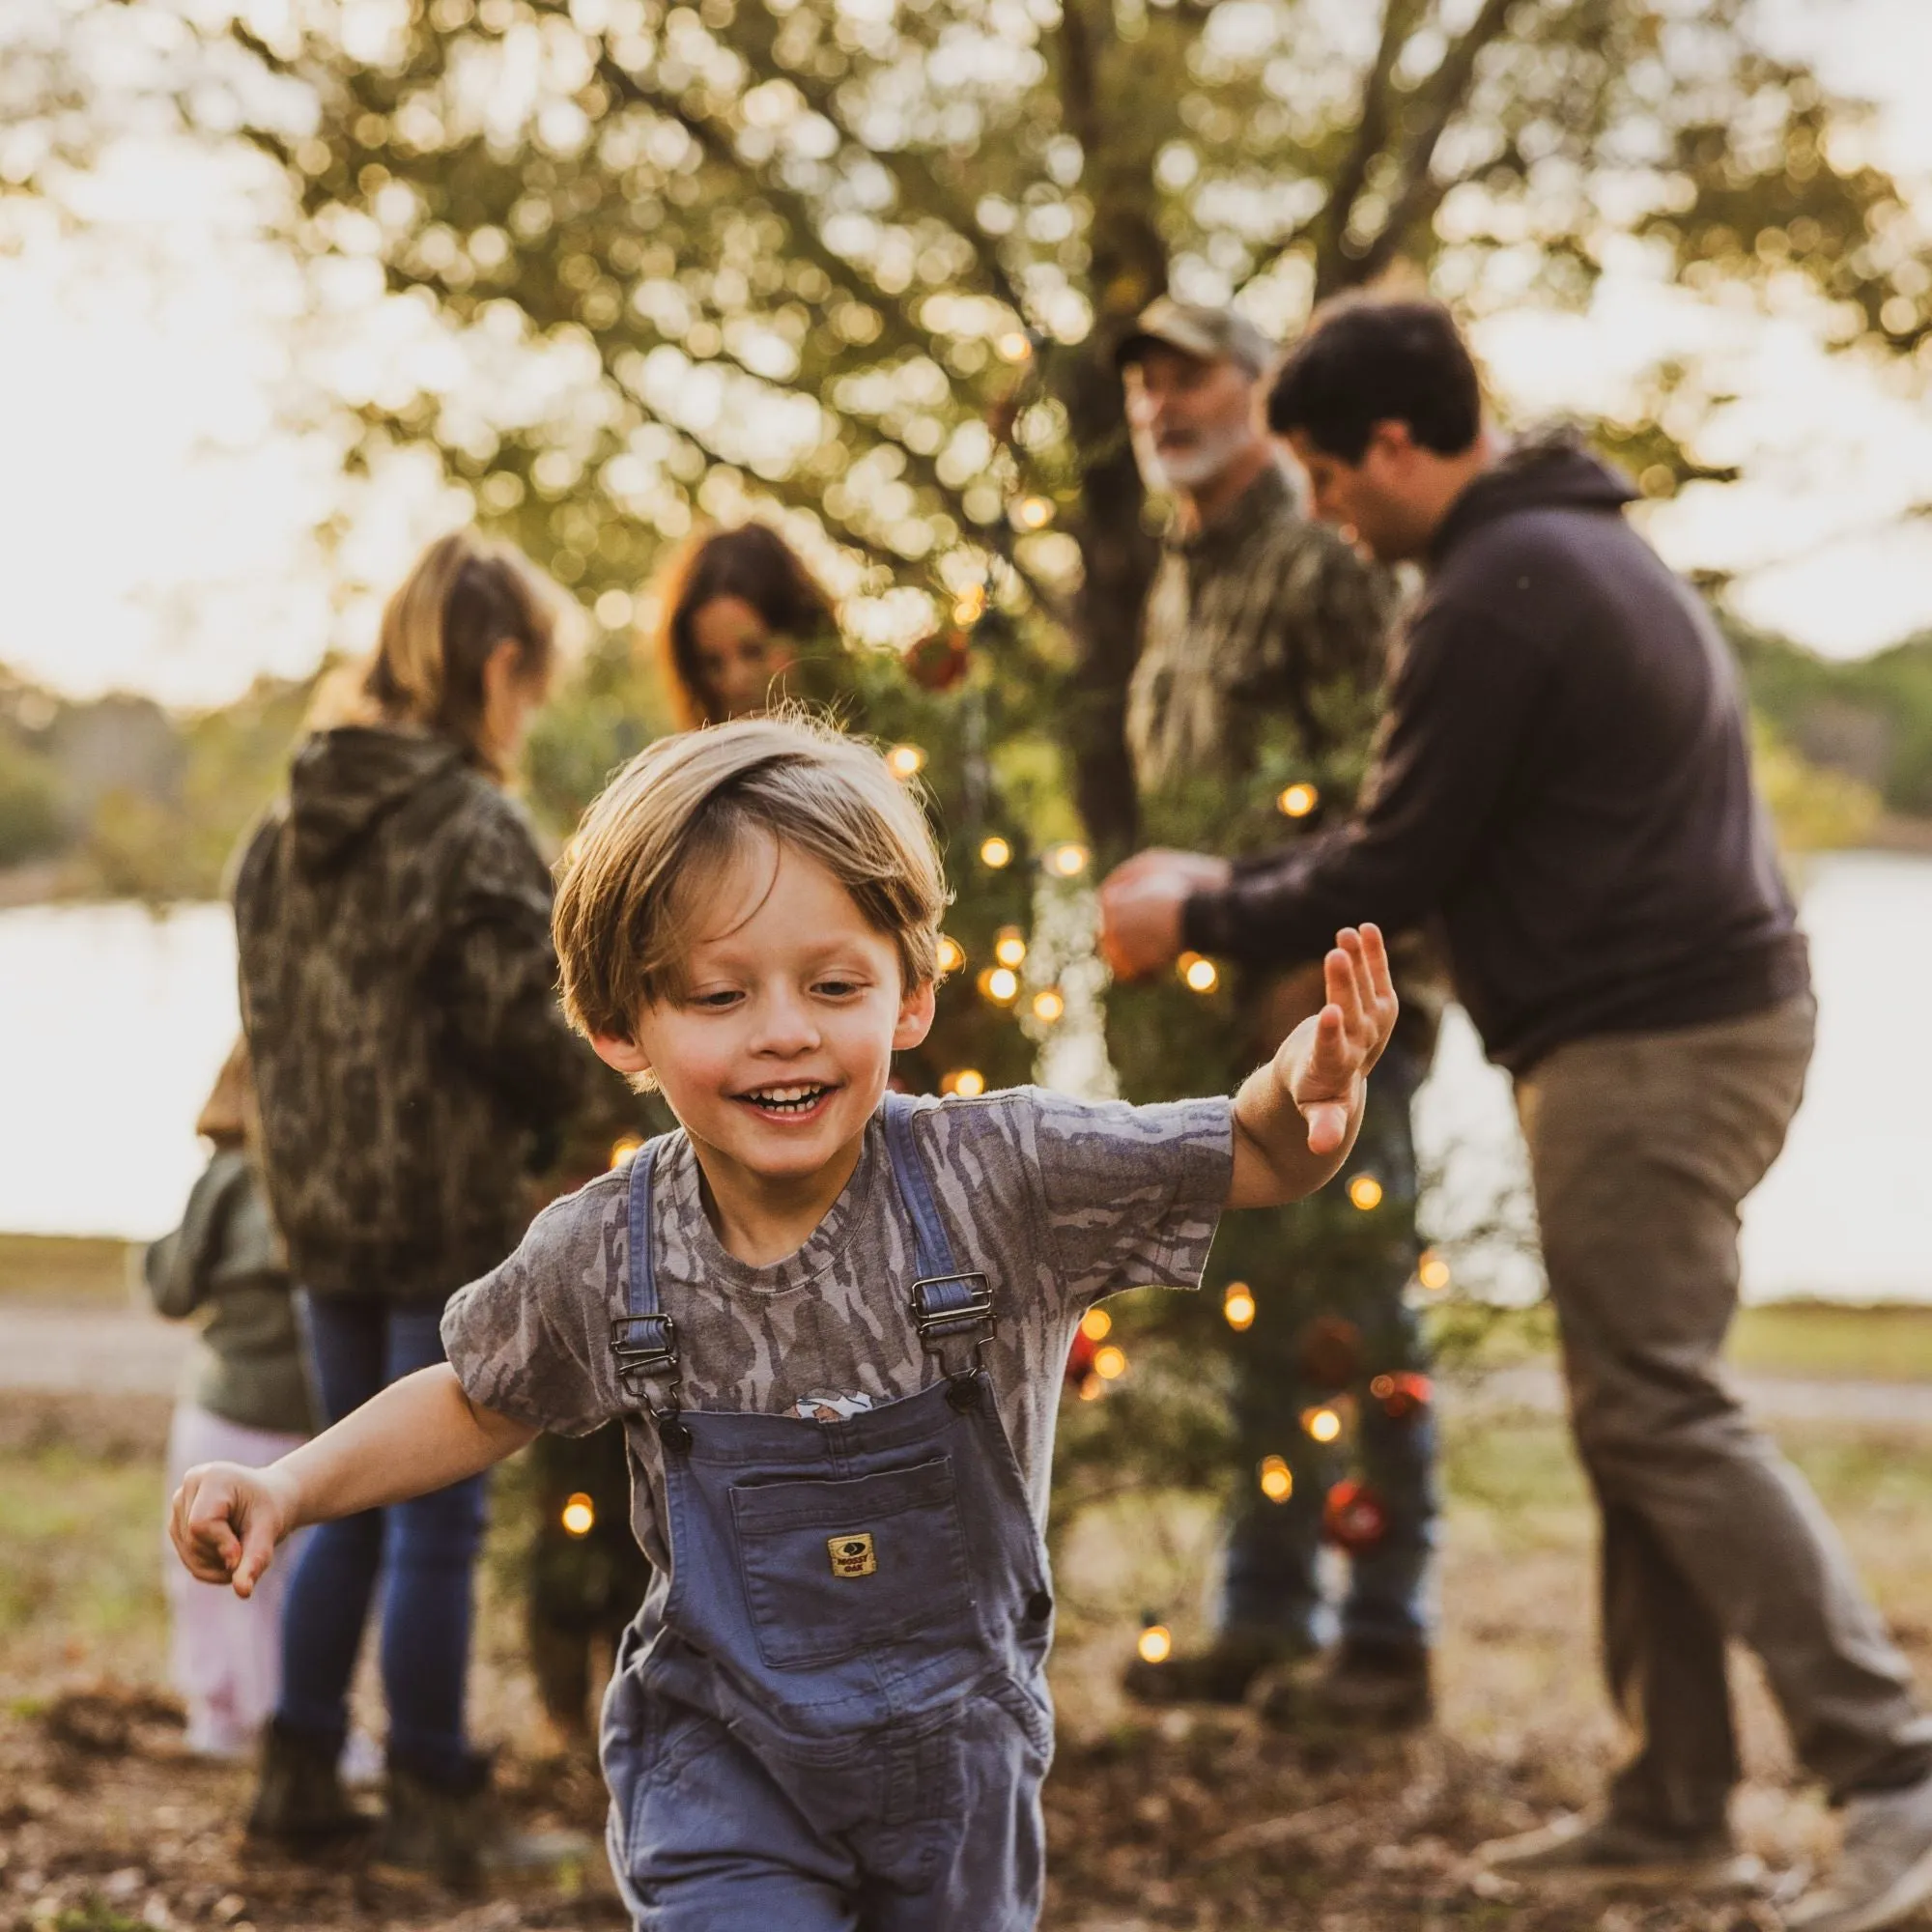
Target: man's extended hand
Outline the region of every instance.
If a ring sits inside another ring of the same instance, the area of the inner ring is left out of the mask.
[[[1115,978],[1125,981],[1148,976],[1173,961],[1183,949],[1181,923],[1185,901],[1196,892],[1225,889],[1233,871],[1226,859],[1155,847],[1142,852],[1116,867],[1100,888],[1100,950]]]
[[[1328,1155],[1343,1146],[1361,1096],[1363,1081],[1382,1055],[1400,1009],[1381,932],[1373,923],[1343,930],[1323,962],[1327,1001],[1321,1012],[1300,1024],[1277,1052],[1273,1069],[1306,1122],[1310,1152]]]

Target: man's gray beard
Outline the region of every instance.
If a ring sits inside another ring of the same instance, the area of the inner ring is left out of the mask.
[[[1149,443],[1143,474],[1151,488],[1164,483],[1170,491],[1191,492],[1212,482],[1249,447],[1252,433],[1245,425],[1238,424],[1185,450],[1164,455]],[[1145,474],[1149,465],[1153,474]]]

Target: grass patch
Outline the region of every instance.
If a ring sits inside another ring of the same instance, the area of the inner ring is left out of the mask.
[[[139,1246],[117,1238],[0,1235],[0,1297],[56,1304],[124,1302],[128,1298],[131,1269],[137,1265]]]
[[[1743,1310],[1735,1326],[1728,1355],[1735,1366],[1744,1370],[1822,1378],[1912,1382],[1932,1378],[1932,1307],[1914,1305],[1843,1306],[1811,1300],[1763,1304]]]
[[[71,1447],[0,1455],[0,1679],[13,1674],[5,1667],[16,1642],[54,1642],[90,1651],[128,1646],[146,1655],[157,1651],[163,1608],[160,1581],[161,1470],[156,1466],[104,1461]]]

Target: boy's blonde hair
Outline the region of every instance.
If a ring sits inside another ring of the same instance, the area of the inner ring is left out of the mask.
[[[581,1033],[630,1039],[640,1007],[675,995],[704,893],[725,875],[732,861],[761,835],[819,863],[845,888],[869,924],[895,942],[907,989],[936,978],[939,924],[949,899],[937,846],[917,796],[891,774],[876,749],[798,709],[691,730],[660,740],[636,756],[589,807],[566,853],[553,919],[565,1011]]]

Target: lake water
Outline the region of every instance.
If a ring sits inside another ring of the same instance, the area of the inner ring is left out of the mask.
[[[232,928],[224,906],[189,906],[158,918],[130,905],[23,908],[0,913],[0,1231],[152,1236],[173,1224],[203,1158],[191,1122],[237,1029]],[[1782,1160],[1746,1208],[1745,1267],[1747,1295],[1932,1300],[1932,861],[1850,852],[1813,862],[1803,897],[1821,1000],[1820,1040],[1807,1098]],[[1454,1229],[1466,1226],[1516,1186],[1521,1169],[1506,1078],[1484,1063],[1467,1024],[1455,1015],[1417,1117],[1427,1163],[1442,1177],[1435,1214]],[[1535,1269],[1500,1242],[1471,1263],[1506,1293],[1533,1293]]]

